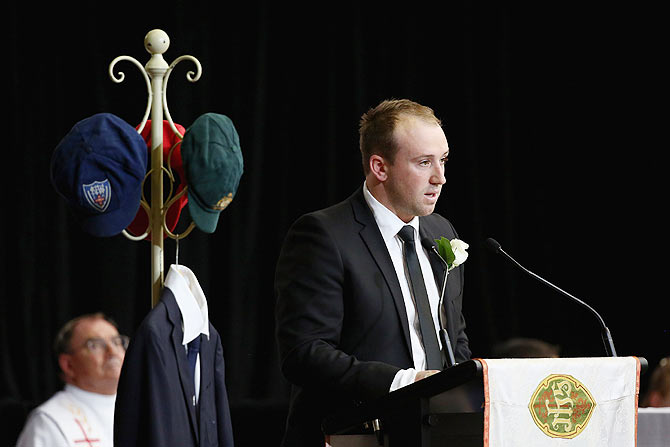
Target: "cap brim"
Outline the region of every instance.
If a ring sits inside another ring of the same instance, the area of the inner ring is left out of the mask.
[[[216,229],[221,211],[214,210],[210,210],[204,207],[198,202],[197,197],[188,191],[188,201],[187,205],[190,216],[197,227],[202,231],[206,233],[213,233]]]

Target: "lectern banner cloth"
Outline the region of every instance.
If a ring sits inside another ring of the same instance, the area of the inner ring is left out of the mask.
[[[484,373],[485,405],[484,447],[541,446],[580,446],[635,447],[637,426],[637,406],[639,390],[640,362],[634,357],[612,358],[482,359]]]

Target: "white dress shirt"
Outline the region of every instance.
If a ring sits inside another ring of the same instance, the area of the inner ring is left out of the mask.
[[[171,290],[174,296],[182,316],[183,332],[184,334],[182,343],[186,352],[188,348],[187,344],[201,334],[205,334],[209,340],[209,326],[207,301],[205,296],[194,273],[187,267],[180,265],[171,265],[163,285]],[[199,402],[200,376],[200,353],[197,354],[194,378],[195,390],[194,403]]]
[[[404,301],[410,332],[410,341],[414,368],[400,370],[396,375],[390,387],[390,392],[414,382],[417,371],[426,370],[426,360],[417,313],[407,276],[403,252],[403,243],[397,234],[405,225],[410,225],[414,228],[417,254],[422,271],[427,292],[436,333],[439,333],[438,309],[440,297],[438,289],[427,254],[420,242],[419,231],[419,218],[415,216],[409,223],[405,223],[391,211],[378,201],[374,197],[369,191],[366,184],[364,184],[364,197],[372,212],[390,256],[399,281]],[[438,336],[438,342],[442,347]]]

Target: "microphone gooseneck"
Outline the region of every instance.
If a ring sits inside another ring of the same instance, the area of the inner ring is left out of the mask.
[[[486,246],[495,253],[500,254],[509,260],[527,274],[555,290],[589,310],[597,319],[601,327],[603,341],[607,355],[613,357],[617,357],[611,334],[603,319],[594,308],[578,298],[572,295],[546,280],[524,267],[511,256],[503,250],[500,244],[494,238],[486,238]]]

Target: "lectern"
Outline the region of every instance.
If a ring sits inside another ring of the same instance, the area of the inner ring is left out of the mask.
[[[554,445],[558,438],[570,440],[573,445],[635,446],[637,402],[640,372],[647,368],[646,359],[631,357],[607,358],[521,359],[469,360],[361,406],[337,413],[325,419],[322,428],[334,446],[383,444],[392,447],[408,446],[427,447],[455,445],[461,447],[507,445]],[[350,439],[365,439],[364,443],[348,443]],[[367,434],[365,438],[355,435]]]
[[[483,446],[484,395],[482,376],[482,363],[477,360],[469,360],[368,403],[324,419],[323,428],[326,435],[342,436],[373,432],[376,420],[380,423],[379,430],[376,434],[385,437],[389,447],[412,446],[420,447],[454,445],[466,447]]]

